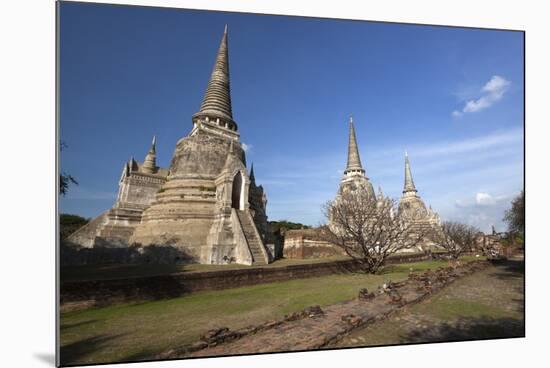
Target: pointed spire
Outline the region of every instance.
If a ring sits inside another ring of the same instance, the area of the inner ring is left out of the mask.
[[[345,174],[352,171],[359,171],[364,175],[365,171],[362,167],[358,149],[355,131],[353,123],[353,119],[350,115],[349,132],[348,154],[346,170],[343,173]]]
[[[129,168],[129,170],[130,172],[135,171],[136,167],[135,169],[136,164],[135,160],[133,156],[131,156],[128,162]]]
[[[143,172],[151,174],[155,172],[157,168],[156,163],[156,136],[153,136],[153,140],[152,141],[151,146],[146,156],[143,164],[142,169]]]
[[[226,24],[210,79],[207,88],[204,98],[199,111],[193,117],[206,117],[210,120],[220,119],[221,122],[227,123],[233,130],[237,129],[235,122],[233,121],[232,112],[230,90],[229,64],[228,53],[228,33]]]
[[[378,193],[377,195],[379,200],[381,200],[383,197],[384,196],[383,193],[381,186],[378,186]]]
[[[254,169],[253,164],[254,163],[251,163],[251,167],[249,176],[251,183],[255,183]]]
[[[405,177],[404,188],[403,193],[410,192],[414,192],[416,193],[417,191],[414,184],[411,172],[410,164],[407,152],[405,150]]]
[[[154,135],[152,141],[151,147],[149,151],[151,153],[156,154],[156,135]]]

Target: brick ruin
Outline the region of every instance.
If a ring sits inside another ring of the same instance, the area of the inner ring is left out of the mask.
[[[345,252],[340,248],[322,239],[319,233],[319,229],[315,228],[312,229],[286,230],[284,237],[283,257],[288,258],[302,259],[307,258],[322,258],[336,256],[346,256]]]

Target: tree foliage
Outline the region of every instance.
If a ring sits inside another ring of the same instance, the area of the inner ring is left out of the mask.
[[[75,178],[71,175],[65,172],[61,172],[60,174],[59,181],[59,194],[63,195],[64,196],[66,195],[71,184],[78,185],[78,183]],[[67,147],[66,143],[62,140],[60,143],[60,151]]]
[[[310,226],[299,223],[297,223],[291,222],[287,220],[280,220],[278,221],[270,221],[269,224],[270,225],[273,232],[277,232],[282,229],[287,230],[307,229],[311,227]]]
[[[463,253],[468,250],[473,248],[476,244],[476,237],[479,231],[476,227],[453,221],[445,221],[441,223],[439,230],[433,231],[432,238],[434,242],[445,249],[452,257],[456,259]]]
[[[508,231],[514,233],[519,233],[523,234],[525,230],[525,198],[523,190],[511,201],[511,208],[505,211],[503,221],[507,223],[508,227]]]
[[[63,240],[71,234],[89,222],[89,219],[77,215],[69,214],[65,214],[61,213],[60,216],[60,238]]]
[[[279,221],[269,221],[269,228],[276,244],[276,251],[275,258],[283,257],[284,238],[287,230],[291,230],[308,229],[312,227],[299,223],[291,222],[287,220],[281,220]]]
[[[60,174],[59,185],[59,193],[64,196],[67,194],[70,184],[73,184],[78,185],[78,183],[74,177],[69,174],[65,173],[67,172],[63,172]]]
[[[323,208],[324,214],[330,224],[321,228],[321,234],[325,240],[343,249],[347,255],[357,261],[364,272],[371,273],[376,273],[389,256],[401,250],[417,246],[423,239],[426,234],[414,228],[413,224],[397,215],[396,201],[386,197],[377,200],[371,197],[365,188],[358,187],[353,190],[342,191],[335,200],[327,202]]]

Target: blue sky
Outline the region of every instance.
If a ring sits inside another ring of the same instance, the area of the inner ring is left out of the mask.
[[[334,197],[346,163],[349,114],[353,114],[362,162],[372,183],[397,200],[401,194],[403,182],[403,151],[408,150],[415,182],[421,197],[445,218],[472,223],[487,231],[494,224],[498,230],[505,230],[501,218],[510,201],[523,187],[523,33],[516,32],[289,17],[89,4],[61,3],[60,77],[61,137],[68,146],[61,155],[61,167],[80,181],[60,202],[61,211],[94,217],[113,205],[123,164],[131,156],[142,161],[156,133],[158,165],[168,168],[176,142],[191,131],[191,115],[199,110],[225,23],[229,28],[229,49],[233,113],[247,151],[247,162],[253,162],[257,181],[265,187],[268,197],[268,215],[271,220],[284,219],[314,225],[324,222],[320,205]]]

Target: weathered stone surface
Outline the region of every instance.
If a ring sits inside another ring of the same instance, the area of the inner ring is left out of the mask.
[[[437,231],[440,225],[440,220],[439,216],[431,207],[427,208],[423,201],[419,196],[413,180],[409,158],[405,152],[405,167],[403,195],[400,200],[398,210],[398,214],[409,220],[408,221],[418,233],[428,234],[432,231]],[[426,235],[420,246],[423,250],[433,249],[439,247],[430,238],[430,237]]]
[[[296,259],[318,258],[322,258],[334,256],[345,256],[345,252],[340,248],[326,241],[324,241],[320,235],[320,231],[317,227],[312,229],[286,230],[284,237],[284,244],[283,253],[285,258]]]
[[[402,302],[403,298],[400,293],[396,290],[395,289],[391,289],[388,293],[389,298],[388,302],[391,304],[399,304]]]
[[[353,326],[358,326],[362,324],[363,320],[362,318],[357,316],[353,314],[349,314],[341,317],[341,320]]]
[[[224,327],[219,328],[210,330],[204,335],[200,337],[201,342],[202,341],[206,341],[208,342],[229,331],[229,328],[225,327]]]

